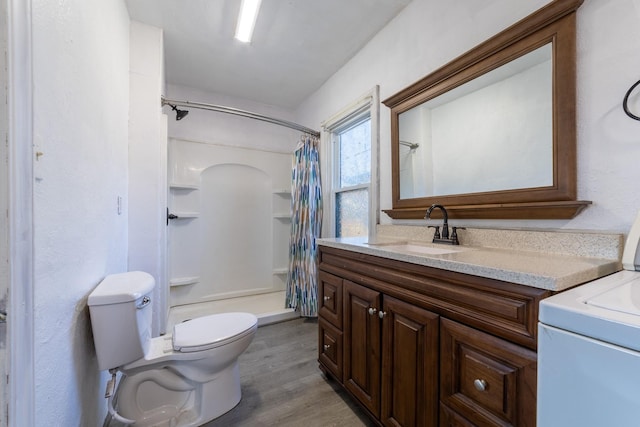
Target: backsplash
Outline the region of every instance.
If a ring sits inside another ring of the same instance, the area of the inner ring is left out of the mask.
[[[487,247],[519,250],[577,256],[621,260],[624,244],[624,234],[591,231],[533,230],[497,229],[467,228],[463,230],[458,230],[460,244],[464,246]],[[414,241],[431,242],[435,230],[426,226],[394,225],[386,225],[378,224],[377,229],[377,237],[390,238]]]

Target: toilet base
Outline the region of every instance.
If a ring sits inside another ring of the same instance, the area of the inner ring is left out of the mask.
[[[241,390],[238,361],[219,372],[212,380],[205,383],[196,383],[181,376],[174,371],[168,368],[145,371],[123,378],[118,388],[118,410],[122,416],[136,420],[135,427],[196,427],[219,417],[234,408],[241,401]]]
[[[203,385],[202,399],[200,404],[202,409],[200,423],[207,422],[219,417],[233,409],[241,401],[241,389],[238,363],[236,362],[226,369],[214,380],[204,384]]]

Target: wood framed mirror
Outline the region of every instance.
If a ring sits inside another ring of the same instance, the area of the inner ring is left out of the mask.
[[[384,101],[391,110],[392,209],[383,211],[393,219],[424,219],[425,210],[434,203],[445,205],[451,218],[486,219],[567,219],[573,217],[592,202],[576,200],[576,121],[575,117],[576,11],[584,0],[556,0]]]

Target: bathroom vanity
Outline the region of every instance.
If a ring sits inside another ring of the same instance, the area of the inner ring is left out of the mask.
[[[375,241],[353,238],[319,240],[319,361],[321,370],[342,385],[380,425],[407,426],[516,426],[536,426],[537,329],[538,307],[540,300],[560,291],[619,270],[620,264],[615,247],[621,247],[622,236],[609,236],[612,249],[607,257],[587,256],[491,247],[434,245],[426,238],[417,242],[421,232],[427,234],[426,227],[388,227],[396,237],[381,237]],[[566,249],[567,245],[560,242],[544,243],[544,238],[538,243],[548,251]],[[488,237],[483,230],[466,230],[463,235],[469,240]],[[594,247],[602,244],[602,236],[586,236]],[[564,235],[578,247],[583,247],[572,235]],[[514,244],[519,239],[516,231],[508,240]]]
[[[584,0],[555,0],[384,101],[391,114],[391,207],[382,211],[395,220],[430,218],[433,208],[440,206],[444,222],[441,236],[423,226],[378,226],[377,239],[320,239],[318,282],[319,293],[319,361],[321,369],[345,388],[380,426],[536,426],[537,324],[539,301],[553,294],[621,270],[622,236],[592,233],[542,232],[466,229],[460,238],[461,246],[457,246],[458,233],[448,234],[447,219],[572,219],[592,202],[577,199],[575,107],[576,11]],[[503,113],[519,110],[520,118]],[[432,240],[451,244],[431,245]]]

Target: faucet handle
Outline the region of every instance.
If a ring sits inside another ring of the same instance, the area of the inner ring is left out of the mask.
[[[440,234],[440,226],[431,226],[431,225],[427,227],[430,228],[435,228],[434,239],[439,239],[441,237]]]
[[[453,244],[456,245],[460,244],[459,243],[458,237],[457,234],[457,230],[466,230],[466,228],[464,227],[459,227],[453,226],[452,229],[451,239]]]

